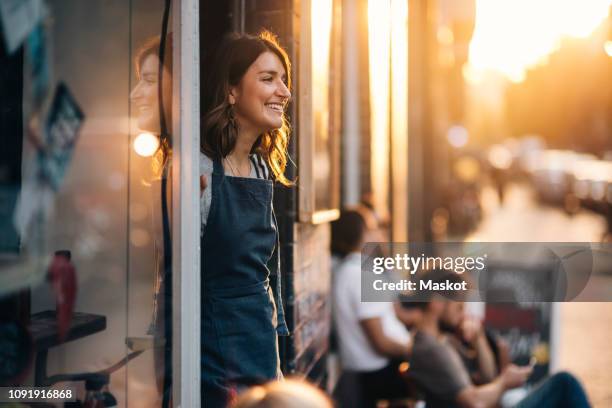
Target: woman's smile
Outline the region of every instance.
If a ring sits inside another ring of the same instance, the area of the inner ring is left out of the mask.
[[[159,59],[156,54],[151,54],[144,58],[140,70],[140,74],[136,85],[130,94],[130,99],[136,111],[137,117],[138,128],[144,130],[155,133],[160,132],[159,98],[158,79],[159,67]],[[171,101],[171,79],[166,68],[163,71],[164,79],[164,94],[167,101]],[[169,117],[167,113],[165,117]],[[165,105],[170,105],[166,102]]]
[[[260,134],[271,130],[280,128],[283,124],[283,113],[291,95],[285,82],[287,74],[281,61],[274,53],[268,51],[261,54],[249,68],[238,85],[232,88],[232,96],[235,101],[234,107],[236,118],[241,129],[251,131],[255,134]]]
[[[280,103],[267,103],[265,106],[270,109],[277,113],[282,114],[284,111],[284,104]]]

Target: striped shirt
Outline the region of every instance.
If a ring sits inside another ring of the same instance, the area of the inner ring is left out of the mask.
[[[212,175],[214,166],[212,159],[200,152],[200,174],[205,175],[208,183],[200,199],[202,225],[206,225],[212,198]],[[251,166],[250,178],[266,179],[271,179],[269,170],[265,162],[262,157],[256,154],[250,154]],[[232,177],[232,173],[226,170],[225,175]]]

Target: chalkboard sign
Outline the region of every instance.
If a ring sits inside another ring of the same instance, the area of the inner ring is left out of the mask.
[[[538,303],[508,304],[499,303],[497,304],[487,304],[485,311],[485,325],[502,338],[510,345],[510,355],[513,362],[519,365],[527,365],[533,356],[538,361],[528,382],[535,383],[550,373],[551,325],[552,303]]]

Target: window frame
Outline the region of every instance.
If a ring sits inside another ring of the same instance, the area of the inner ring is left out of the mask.
[[[199,150],[200,115],[199,40],[199,0],[182,0],[173,2],[172,14],[174,31],[179,34],[174,37],[175,44],[173,57],[178,74],[173,83],[173,134],[178,135],[173,142],[172,179],[173,191],[178,192],[172,196],[173,216],[173,298],[173,327],[172,360],[173,384],[172,397],[174,406],[201,407],[200,376],[200,231]]]

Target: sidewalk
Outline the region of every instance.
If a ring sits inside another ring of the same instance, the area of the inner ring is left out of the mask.
[[[492,189],[485,189],[482,195],[484,218],[477,230],[468,235],[467,239],[473,241],[496,241],[553,242],[557,241],[572,242],[598,242],[605,229],[605,222],[603,218],[586,211],[570,216],[560,209],[542,206],[537,203],[532,192],[527,186],[517,185],[510,185],[506,192],[504,206],[499,206],[496,194]],[[594,407],[612,407],[612,348],[609,343],[612,332],[612,302],[606,303],[561,303],[559,369],[569,371],[576,375],[583,383]],[[598,278],[612,280],[612,275]]]

